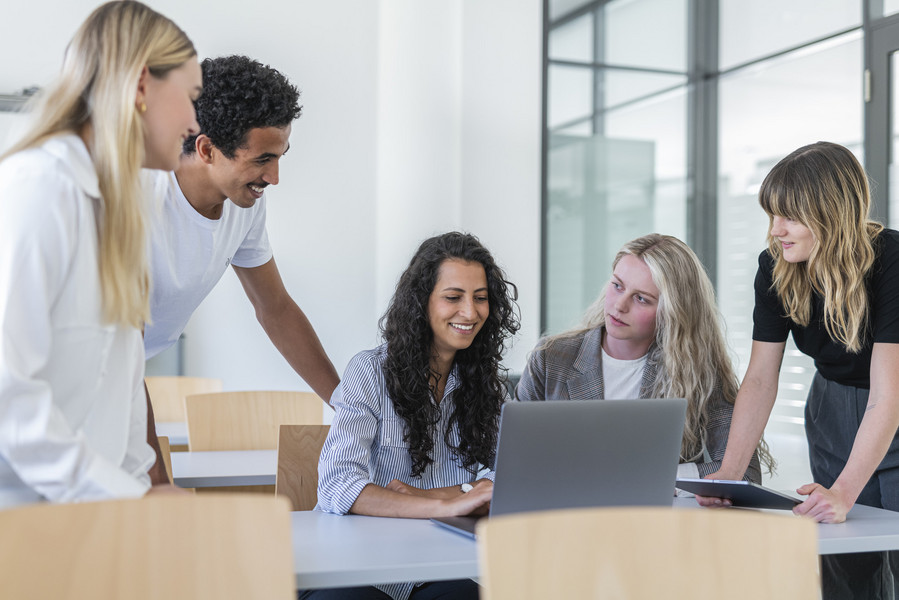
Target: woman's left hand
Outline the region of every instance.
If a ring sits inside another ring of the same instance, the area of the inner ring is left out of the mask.
[[[820,523],[841,523],[845,521],[847,515],[853,504],[846,501],[835,492],[817,483],[803,485],[797,489],[797,494],[808,496],[805,501],[793,508],[794,514],[808,516]]]

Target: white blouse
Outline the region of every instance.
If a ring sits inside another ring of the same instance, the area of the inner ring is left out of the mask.
[[[0,508],[41,501],[64,502],[142,496],[150,486],[147,471],[156,456],[146,441],[147,419],[143,380],[144,350],[139,329],[106,324],[102,317],[98,264],[96,210],[99,206],[99,188],[95,170],[83,141],[73,134],[51,138],[40,147],[23,151],[0,162]]]

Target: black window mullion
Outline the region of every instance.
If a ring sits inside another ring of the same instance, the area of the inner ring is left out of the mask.
[[[687,242],[694,250],[705,266],[714,285],[717,278],[717,235],[718,121],[718,0],[690,0],[688,6],[688,50],[689,68],[687,132],[687,176],[691,191],[687,198]]]

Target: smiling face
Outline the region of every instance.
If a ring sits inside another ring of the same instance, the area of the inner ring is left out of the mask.
[[[446,259],[439,267],[437,281],[428,301],[428,316],[433,335],[433,349],[442,361],[451,361],[457,351],[468,348],[482,327],[489,315],[488,291],[486,274],[483,266],[478,262],[471,262],[458,259]]]
[[[808,260],[816,243],[816,238],[810,229],[797,221],[779,216],[771,216],[770,234],[781,246],[784,260],[791,263],[800,263]]]
[[[611,279],[606,290],[604,303],[606,335],[602,346],[611,357],[625,360],[639,358],[647,352],[656,335],[656,317],[660,293],[652,278],[649,268],[643,260],[627,253],[621,258],[615,268]]]
[[[236,205],[242,208],[251,208],[262,195],[265,187],[279,183],[279,160],[288,151],[291,125],[285,127],[267,127],[250,129],[247,134],[245,144],[236,150],[233,158],[228,158],[212,145],[210,151],[211,164],[210,176],[212,183],[223,198],[228,198]]]
[[[143,166],[150,169],[173,170],[178,166],[183,142],[188,137],[196,134],[199,128],[193,103],[202,91],[202,75],[196,57],[192,57],[181,66],[168,72],[165,76],[157,78],[145,70],[140,79],[138,91],[137,105],[145,125],[145,157]]]

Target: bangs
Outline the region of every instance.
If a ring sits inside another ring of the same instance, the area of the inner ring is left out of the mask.
[[[759,195],[759,206],[771,217],[775,216],[790,219],[807,225],[809,221],[807,211],[810,201],[801,190],[802,186],[791,185],[780,180],[769,181],[770,177],[763,182]]]

